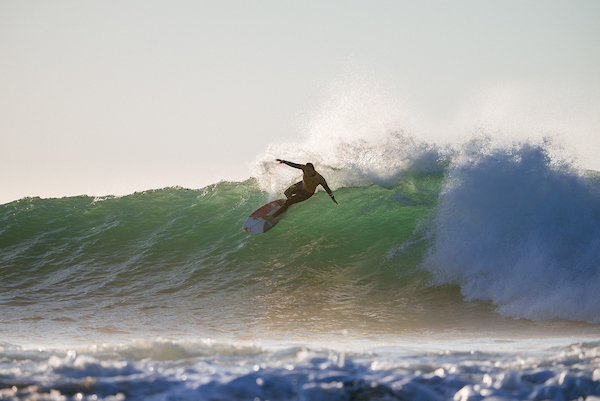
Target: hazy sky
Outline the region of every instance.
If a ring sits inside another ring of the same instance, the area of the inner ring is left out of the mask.
[[[589,167],[600,167],[600,1],[280,1],[110,1],[0,0],[0,204],[26,196],[54,197],[83,194],[95,195],[124,194],[139,190],[179,185],[196,189],[222,179],[244,180],[251,175],[248,166],[272,143],[297,141],[311,114],[324,105],[332,84],[346,78],[349,71],[394,92],[422,116],[423,127],[438,127],[442,136],[444,123],[456,126],[457,116],[480,115],[468,105],[485,103],[493,111],[506,106],[506,96],[518,96],[517,106],[525,104],[564,132]]]

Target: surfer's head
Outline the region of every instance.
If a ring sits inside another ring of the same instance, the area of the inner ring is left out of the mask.
[[[310,176],[314,175],[315,171],[314,165],[311,163],[306,163],[306,171]]]

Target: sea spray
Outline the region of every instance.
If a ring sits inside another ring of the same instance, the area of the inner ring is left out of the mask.
[[[351,68],[327,88],[324,103],[312,112],[309,120],[293,142],[271,144],[250,166],[252,176],[257,178],[259,186],[273,197],[299,178],[299,171],[273,162],[278,158],[300,163],[312,162],[318,171],[324,175],[332,189],[373,185],[392,186],[401,181],[404,174],[409,171],[420,173],[442,173],[452,151],[433,142],[427,141],[417,134],[413,114],[407,104],[390,88],[371,80],[367,76]]]
[[[276,157],[301,163],[313,162],[317,170],[324,175],[332,189],[373,185],[392,186],[402,181],[405,174],[433,174],[443,172],[451,154],[447,149],[440,149],[435,145],[420,141],[402,131],[391,131],[383,135],[376,141],[367,141],[361,138],[353,139],[342,138],[328,143],[329,147],[320,147],[318,152],[309,150],[309,142],[300,143],[292,149],[285,147],[273,146],[253,164],[253,173],[257,178],[261,188],[272,193],[281,192],[289,184],[300,178],[298,170],[278,166],[274,161]]]

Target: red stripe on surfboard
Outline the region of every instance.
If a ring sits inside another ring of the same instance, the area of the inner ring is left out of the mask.
[[[252,217],[257,217],[261,218],[268,214],[272,211],[279,206],[279,207],[285,203],[285,199],[278,199],[262,206],[262,207],[258,209],[249,216]]]

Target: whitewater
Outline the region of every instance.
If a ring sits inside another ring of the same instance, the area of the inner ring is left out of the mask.
[[[51,199],[23,198],[0,206],[0,399],[61,400],[547,400],[600,400],[600,173],[580,167],[550,139],[501,140],[481,132],[466,140],[444,145],[414,135],[404,122],[387,119],[398,104],[368,108],[344,104],[353,97],[339,96],[296,143],[272,143],[251,165],[252,176],[241,182],[222,181],[199,189],[174,187],[141,191],[124,196],[80,196]],[[338,206],[321,189],[310,200],[291,207],[273,231],[250,237],[241,230],[245,218],[264,203],[281,197],[285,188],[299,179],[298,171],[276,163],[275,158],[314,163],[334,191]]]

